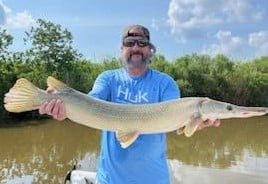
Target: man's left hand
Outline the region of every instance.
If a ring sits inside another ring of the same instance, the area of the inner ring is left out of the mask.
[[[197,130],[201,130],[206,127],[219,127],[221,123],[222,122],[218,119],[207,119],[200,124],[199,125],[197,129]]]

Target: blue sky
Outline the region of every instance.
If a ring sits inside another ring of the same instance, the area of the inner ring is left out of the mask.
[[[74,47],[80,51],[85,57],[98,60],[106,57],[119,56],[120,48],[120,42],[122,30],[129,24],[140,24],[144,25],[150,29],[152,42],[156,45],[158,54],[163,54],[166,58],[171,60],[184,55],[194,53],[214,55],[220,53],[235,59],[250,59],[268,55],[268,0],[138,0],[134,1],[118,0],[78,0],[74,1],[62,0],[47,0],[43,1],[29,0],[0,0],[0,26],[8,31],[15,38],[11,50],[21,50],[25,49],[23,44],[24,32],[29,31],[31,26],[34,26],[36,20],[39,18],[51,21],[69,30],[73,35]]]

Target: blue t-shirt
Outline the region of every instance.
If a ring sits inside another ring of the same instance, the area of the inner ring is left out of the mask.
[[[116,137],[114,132],[107,131],[103,131],[102,135],[101,148],[97,171],[97,179],[102,184],[142,184],[146,183],[161,184],[169,184],[169,174],[167,165],[166,150],[166,137],[165,133],[155,134],[140,135],[134,143],[125,149],[121,147]],[[99,75],[95,82],[92,91],[88,94],[91,96],[108,101],[119,103],[129,103],[138,104],[155,103],[175,99],[180,97],[180,91],[175,81],[168,75],[152,69],[148,69],[142,76],[136,77],[130,76],[124,68],[106,71]]]

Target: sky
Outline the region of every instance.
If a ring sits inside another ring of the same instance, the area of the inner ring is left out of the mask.
[[[131,24],[140,24],[145,26],[150,30],[151,36],[151,42],[157,47],[157,53],[166,57],[167,59],[172,60],[187,54],[208,54],[212,56],[219,54],[223,54],[233,59],[250,59],[268,55],[268,0],[137,0],[133,1],[121,0],[78,0],[74,1],[62,0],[0,0],[0,24],[1,28],[6,29],[14,38],[13,44],[10,49],[16,51],[20,51],[24,49],[23,38],[26,38],[25,31],[30,31],[30,28],[36,24],[36,20],[40,18],[60,25],[72,33],[74,42],[73,46],[88,59],[99,60],[109,57],[118,57],[120,53],[120,45],[122,30],[127,26]]]

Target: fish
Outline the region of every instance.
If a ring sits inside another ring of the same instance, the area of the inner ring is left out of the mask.
[[[125,104],[105,101],[90,96],[72,88],[63,82],[49,76],[47,82],[48,87],[54,89],[54,93],[49,93],[37,87],[27,79],[23,78],[18,79],[12,88],[4,95],[4,107],[7,111],[17,113],[39,109],[40,105],[45,102],[54,99],[61,99],[64,103],[67,117],[72,121],[85,126],[101,130],[112,131],[116,133],[116,137],[122,148],[127,148],[137,139],[140,134],[149,134],[170,132],[175,131],[179,134],[183,134],[187,137],[192,136],[196,131],[200,123],[208,119],[246,118],[256,116],[261,116],[268,113],[268,107],[248,107],[240,106],[229,103],[219,101],[206,97],[186,97],[162,102],[147,104]]]

